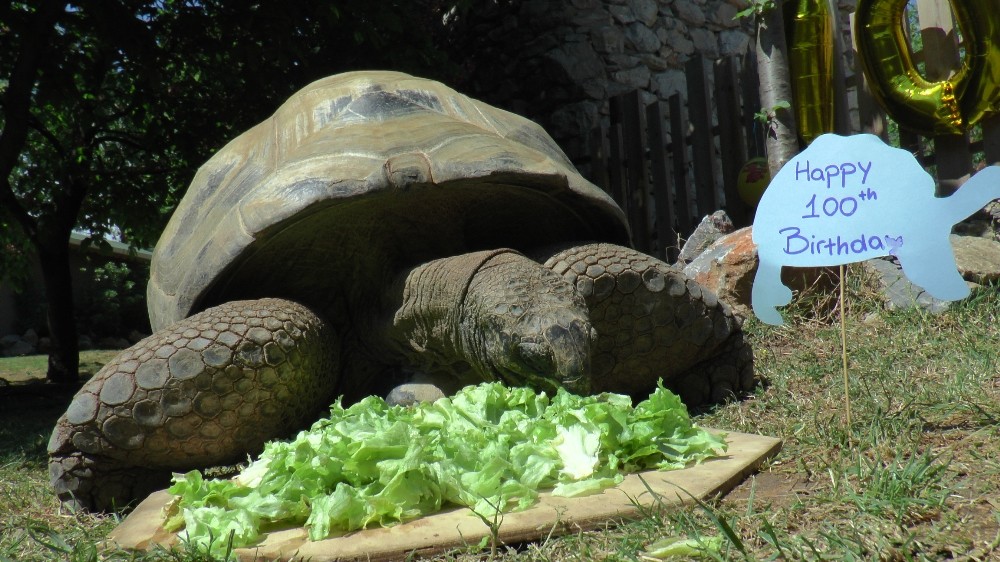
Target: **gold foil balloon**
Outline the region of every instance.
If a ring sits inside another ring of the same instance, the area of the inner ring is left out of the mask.
[[[967,75],[968,82],[960,98],[960,105],[963,117],[969,125],[985,117],[1000,111],[1000,12],[1000,4],[995,0],[962,0],[957,8],[965,11],[967,22],[960,24],[965,46],[965,61],[970,70]]]
[[[996,0],[954,0],[950,3],[963,37],[965,53],[961,67],[953,77],[946,81],[929,82],[920,76],[914,67],[903,31],[903,15],[907,0],[858,0],[857,19],[861,31],[858,35],[858,49],[865,73],[871,83],[872,93],[891,117],[903,126],[925,134],[958,134],[984,117],[1000,111],[1000,17]]]
[[[834,130],[834,108],[833,59],[834,29],[832,13],[827,0],[799,0],[792,23],[792,40],[790,50],[789,67],[793,88],[795,115],[799,135],[807,144],[821,134]]]
[[[915,68],[903,27],[905,10],[908,0],[857,0],[856,19],[858,32],[856,38],[858,53],[872,94],[889,115],[901,126],[926,135],[961,134],[966,126],[960,109],[959,100],[968,84],[969,67],[967,63],[949,80],[931,82],[922,77]],[[952,3],[962,33],[968,33],[971,28],[964,0]],[[993,14],[979,14],[982,19]]]

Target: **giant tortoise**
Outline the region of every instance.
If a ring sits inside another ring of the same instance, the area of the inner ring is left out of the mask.
[[[534,122],[466,97],[439,83],[394,72],[351,72],[316,81],[291,97],[274,115],[226,145],[199,170],[156,247],[147,293],[154,334],[123,352],[83,386],[57,424],[49,444],[51,480],[61,499],[92,510],[118,507],[168,481],[170,472],[235,462],[262,448],[264,442],[304,427],[339,395],[349,402],[374,393],[404,403],[428,387],[447,393],[469,383],[493,380],[545,390],[560,386],[581,393],[612,391],[638,396],[650,393],[660,377],[690,405],[719,400],[748,389],[752,382],[752,353],[730,308],[666,263],[628,248],[629,231],[621,209],[604,192],[581,177],[550,137]]]

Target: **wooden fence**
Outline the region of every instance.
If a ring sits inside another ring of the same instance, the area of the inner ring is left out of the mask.
[[[724,208],[738,228],[752,222],[752,210],[744,205],[737,192],[738,171],[749,158],[764,155],[763,129],[753,118],[760,108],[755,60],[752,53],[744,57],[709,62],[696,55],[686,64],[687,104],[678,93],[665,101],[643,106],[638,91],[610,100],[610,126],[591,131],[590,180],[606,189],[624,209],[632,229],[633,243],[638,249],[674,262],[680,240],[689,236],[702,216]],[[868,93],[851,37],[837,48],[852,50],[838,53],[840,75],[835,80],[838,117],[836,131],[842,134],[863,132],[876,134],[888,142],[909,150],[936,177],[941,195],[952,192],[982,165],[1000,164],[1000,115],[987,119],[964,135],[924,137],[891,127],[885,115]],[[916,61],[923,62],[925,77],[932,81],[946,78],[960,61],[960,33],[956,33],[948,0],[916,0],[924,49],[913,54]]]
[[[633,244],[640,250],[673,261],[676,257],[680,239],[689,235],[704,215],[724,208],[737,225],[748,224],[750,212],[737,194],[737,173],[748,158],[763,154],[763,132],[753,117],[759,109],[758,82],[753,59],[730,57],[712,62],[695,55],[686,65],[687,103],[678,92],[666,100],[643,105],[637,91],[610,100],[610,127],[595,129],[591,137],[590,180],[607,190],[625,211],[632,229]]]

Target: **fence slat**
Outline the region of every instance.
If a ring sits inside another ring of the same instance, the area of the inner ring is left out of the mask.
[[[674,186],[668,169],[667,146],[664,134],[662,106],[661,102],[654,102],[646,107],[648,137],[651,160],[652,189],[655,207],[655,221],[658,243],[659,257],[664,258],[669,262],[675,262],[679,253],[677,247],[678,233],[675,227],[675,211],[673,203]]]
[[[715,174],[717,167],[712,132],[712,101],[710,92],[707,86],[708,81],[703,57],[695,54],[686,65],[689,117],[692,127],[692,145],[694,169],[694,181],[697,204],[697,216],[711,213],[721,207],[716,189]]]
[[[673,171],[674,177],[676,207],[679,229],[687,235],[697,226],[692,219],[691,207],[688,194],[687,172],[688,168],[687,147],[687,133],[689,128],[686,109],[679,94],[674,94],[668,99],[671,134],[671,151],[674,167]]]
[[[624,144],[628,186],[624,196],[625,210],[632,228],[633,245],[640,251],[646,252],[650,251],[650,231],[648,227],[648,215],[646,202],[649,190],[649,183],[646,162],[645,129],[639,92],[635,90],[625,95],[622,99]]]
[[[761,157],[765,156],[765,134],[763,126],[756,119],[756,115],[761,109],[759,98],[759,79],[756,58],[749,53],[743,57],[742,71],[740,78],[742,86],[743,110],[743,124],[746,130],[746,136],[749,155]]]
[[[626,177],[624,167],[625,166],[622,139],[623,133],[622,129],[621,104],[619,98],[613,98],[609,101],[610,115],[609,140],[608,186],[611,196],[619,205],[624,207]]]
[[[982,122],[983,140],[983,144],[985,160],[985,165],[1000,165],[1000,113],[986,119]]]
[[[747,159],[747,151],[746,142],[740,127],[740,101],[736,88],[738,77],[733,58],[725,58],[715,62],[716,104],[718,115],[720,152],[724,156],[721,160],[726,212],[735,224],[742,224],[746,221],[747,209],[739,195],[737,187],[739,171],[742,165]]]
[[[591,130],[589,146],[590,150],[590,163],[591,181],[597,185],[602,189],[609,192],[609,176],[608,172],[609,160],[609,152],[608,130],[606,126],[600,125]]]

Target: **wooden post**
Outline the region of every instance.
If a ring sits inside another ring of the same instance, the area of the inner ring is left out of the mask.
[[[707,79],[704,58],[696,53],[686,64],[689,116],[690,121],[693,126],[692,135],[692,142],[697,208],[697,218],[715,211],[721,208],[716,188],[715,171],[718,167],[714,146],[712,128],[712,113],[713,105]]]
[[[627,186],[623,205],[632,230],[633,245],[637,250],[648,253],[651,245],[650,232],[648,225],[647,199],[649,190],[649,178],[647,168],[645,133],[645,126],[638,89],[623,96],[622,103],[623,128]]]
[[[655,222],[658,242],[659,256],[669,263],[675,262],[678,254],[678,234],[675,226],[676,218],[673,200],[674,187],[668,163],[667,144],[664,136],[662,102],[657,101],[647,106],[646,111],[648,127],[648,137],[651,159],[651,167],[656,218]]]
[[[671,134],[671,150],[674,167],[673,171],[678,225],[678,229],[683,236],[688,236],[697,225],[692,217],[688,186],[687,171],[688,167],[687,146],[687,139],[689,127],[686,109],[679,94],[675,93],[668,99]]]
[[[737,187],[739,171],[747,159],[747,149],[745,137],[742,131],[740,115],[740,101],[738,88],[738,74],[733,57],[727,57],[715,62],[716,109],[718,117],[723,183],[725,198],[725,210],[734,224],[741,227],[747,224],[747,209],[739,195]]]
[[[1000,165],[1000,113],[987,118],[982,122],[983,142],[985,161],[985,165]]]
[[[838,2],[831,0],[827,0],[830,5],[830,13],[833,18],[833,78],[834,92],[833,96],[834,112],[834,132],[841,135],[847,135],[851,133],[851,127],[846,82],[843,78],[847,75],[844,56],[845,52]]]
[[[607,128],[600,124],[591,131],[590,140],[590,173],[591,181],[610,194],[608,167],[608,152],[609,144],[607,138],[608,133]]]
[[[931,81],[947,80],[960,66],[960,58],[956,33],[949,2],[945,0],[918,0],[917,7],[923,45],[922,49],[925,66],[926,78]],[[937,135],[933,137],[934,142],[935,162],[937,166],[937,185],[938,195],[947,195],[955,191],[971,175],[972,159],[969,150],[969,134],[959,135]]]
[[[626,196],[625,191],[626,185],[624,166],[625,166],[622,141],[623,133],[622,129],[621,102],[617,96],[609,100],[610,123],[609,132],[609,141],[608,188],[609,192],[618,205],[624,209]]]
[[[856,80],[856,90],[858,105],[860,132],[873,134],[888,142],[888,126],[884,113],[873,97],[868,86],[867,81],[860,67],[860,63],[856,63],[857,69],[855,76]],[[856,19],[856,12],[850,15],[852,37],[856,36],[857,32]],[[853,55],[854,60],[858,61],[860,56],[855,49]]]
[[[743,108],[742,118],[746,133],[748,156],[761,157],[766,156],[765,143],[765,125],[757,120],[757,113],[761,110],[759,88],[759,78],[757,69],[756,58],[753,53],[749,53],[743,57],[742,69],[740,73],[742,90]]]

